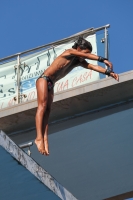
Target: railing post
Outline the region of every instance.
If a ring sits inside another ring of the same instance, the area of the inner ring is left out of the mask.
[[[108,31],[106,26],[105,28],[105,58],[109,59],[108,58]],[[107,69],[108,68],[105,64],[105,68]],[[108,77],[107,74],[106,77]]]
[[[18,105],[20,102],[20,57],[18,54],[17,59],[17,92],[16,90],[17,95],[17,99],[16,100]]]
[[[105,58],[109,59],[108,58],[108,31],[106,27],[105,28]]]

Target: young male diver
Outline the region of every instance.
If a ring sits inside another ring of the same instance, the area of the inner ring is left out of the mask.
[[[71,49],[66,50],[53,61],[53,62],[44,72],[37,80],[36,84],[37,92],[37,96],[38,106],[36,114],[36,126],[37,136],[35,140],[35,143],[37,147],[39,152],[42,154],[49,155],[48,138],[48,121],[53,100],[54,92],[53,90],[55,82],[67,75],[74,67],[81,66],[87,69],[93,70],[101,73],[110,76],[116,80],[119,81],[119,75],[113,72],[113,67],[112,63],[105,58],[92,54],[91,55],[92,50],[92,46],[91,43],[81,37],[79,37],[79,38],[74,44]],[[108,67],[108,69],[88,63],[85,59],[96,60],[105,63]]]

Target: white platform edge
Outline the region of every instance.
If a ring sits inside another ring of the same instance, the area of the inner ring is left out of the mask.
[[[17,160],[38,179],[44,184],[59,197],[63,200],[77,200],[73,195],[60,184],[46,171],[30,157],[20,148],[1,130],[0,131],[0,145],[8,152]]]

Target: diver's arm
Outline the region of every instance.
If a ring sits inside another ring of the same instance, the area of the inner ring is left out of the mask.
[[[90,53],[85,53],[78,51],[74,49],[73,51],[73,49],[69,49],[69,53],[72,55],[73,55],[85,58],[86,59],[95,60],[100,62],[104,62],[107,66],[111,68],[111,70],[113,70],[113,66],[111,62],[107,60],[107,59],[100,56],[95,55]]]
[[[97,72],[99,72],[103,74],[105,74],[112,77],[113,78],[118,81],[119,81],[119,77],[118,74],[115,73],[110,71],[109,70],[97,65],[95,65],[88,63],[85,61],[84,61],[80,63],[81,66],[87,69],[93,70]]]
[[[78,56],[81,57],[88,59],[94,60],[98,60],[99,56],[89,53],[84,53],[80,51],[78,51],[75,49],[69,49],[69,53],[72,55]]]

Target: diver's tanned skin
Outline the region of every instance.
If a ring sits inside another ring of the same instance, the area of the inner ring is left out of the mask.
[[[54,83],[69,73],[74,67],[79,66],[105,74],[106,69],[102,67],[87,63],[85,59],[96,60],[98,60],[99,57],[96,55],[90,53],[92,52],[88,49],[81,50],[80,47],[77,47],[77,49],[69,49],[65,51],[53,61],[53,63],[45,70],[44,74],[50,78]],[[48,138],[48,120],[50,112],[52,101],[53,103],[53,95],[54,97],[53,89],[49,91],[48,90],[48,85],[47,81],[42,78],[39,78],[36,83],[37,93],[38,106],[36,116],[36,124],[37,136],[35,140],[35,144],[36,144],[38,149],[41,154],[49,155]],[[110,76],[116,80],[119,81],[119,76],[113,72],[112,73],[111,71]],[[105,64],[112,69],[113,69],[112,63],[107,60],[103,60]]]

